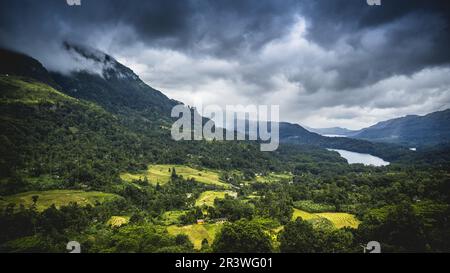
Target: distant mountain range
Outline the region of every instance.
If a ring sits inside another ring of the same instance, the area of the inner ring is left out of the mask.
[[[409,152],[406,148],[390,143],[376,143],[361,139],[356,139],[344,137],[328,137],[317,133],[311,132],[298,124],[283,122],[278,122],[280,143],[288,144],[309,145],[325,148],[329,148],[342,149],[362,153],[366,153],[381,157],[386,160],[395,160],[405,155]],[[255,134],[257,133],[253,131],[258,125],[248,126],[255,121],[247,121],[246,132],[240,130],[239,133]],[[267,126],[269,130],[272,126]]]
[[[351,130],[344,128],[340,127],[322,128],[313,128],[305,126],[306,129],[311,132],[317,133],[323,135],[343,136],[345,136],[353,134],[357,132],[357,130]]]
[[[377,156],[390,161],[395,160],[409,153],[407,149],[395,144],[387,143],[378,143],[360,139],[356,139],[345,137],[329,137],[311,132],[299,125],[285,122],[281,122],[279,125],[280,135],[280,142],[289,144],[312,145],[321,147],[347,150],[362,153],[366,153]]]
[[[354,131],[339,127],[315,129],[307,127],[310,132],[314,132],[323,135],[338,135],[352,138],[361,139],[377,142],[382,142],[393,143],[415,148],[416,147],[431,146],[448,143],[450,142],[450,109],[434,112],[423,116],[413,115],[383,121],[369,127]]]

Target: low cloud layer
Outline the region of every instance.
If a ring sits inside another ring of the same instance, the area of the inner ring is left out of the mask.
[[[83,0],[81,7],[69,7],[65,1],[0,1],[0,45],[32,55],[44,63],[47,68],[65,73],[90,66],[80,61],[74,62],[62,49],[62,41],[68,40],[86,44],[103,50],[134,70],[144,81],[171,97],[191,105],[200,99],[206,104],[280,104],[281,119],[314,127],[342,126],[354,129],[367,126],[379,121],[408,114],[424,114],[450,107],[450,52],[447,48],[450,41],[449,24],[450,8],[446,1],[382,1],[382,6],[368,6],[365,0],[273,1],[266,0],[252,1],[125,1]]]

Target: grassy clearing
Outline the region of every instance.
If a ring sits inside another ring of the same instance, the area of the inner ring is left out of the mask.
[[[182,215],[185,215],[187,211],[179,210],[174,210],[172,211],[167,211],[162,214],[161,219],[164,225],[170,225],[177,224],[180,222],[179,219]]]
[[[294,202],[294,207],[298,209],[312,213],[323,212],[334,212],[336,208],[332,205],[324,204],[320,203],[316,203],[311,200],[300,200],[302,201],[298,201]]]
[[[320,219],[325,219],[331,222],[335,228],[341,228],[346,227],[357,228],[360,222],[353,214],[337,212],[311,213],[294,208],[294,211],[292,219],[294,220],[300,217],[304,220],[312,222],[321,222]]]
[[[203,205],[210,206],[214,206],[214,200],[217,199],[224,199],[226,195],[227,194],[231,195],[235,195],[236,194],[235,192],[227,191],[205,191],[204,193],[203,191],[197,200],[196,199],[195,206],[205,206]]]
[[[38,211],[42,211],[54,204],[58,208],[69,204],[70,203],[76,203],[81,206],[94,205],[97,203],[101,203],[113,200],[120,197],[117,195],[108,193],[91,191],[93,192],[87,192],[79,190],[52,190],[48,191],[34,191],[26,192],[4,197],[0,197],[0,208],[3,208],[12,203],[16,205],[16,207],[23,205],[30,208],[33,204],[33,196],[38,196],[36,207]]]
[[[123,225],[128,224],[130,220],[130,216],[112,216],[107,222],[106,224],[109,226],[114,227],[119,227]]]
[[[194,178],[197,182],[206,184],[213,185],[225,188],[230,188],[230,185],[220,181],[219,176],[219,172],[211,170],[200,170],[192,168],[188,166],[182,165],[162,164],[160,165],[149,165],[147,170],[143,172],[135,174],[125,173],[120,175],[121,179],[125,181],[130,182],[134,180],[145,180],[145,177],[151,184],[155,185],[158,183],[161,185],[165,184],[170,181],[172,168],[175,168],[177,175],[182,176],[186,179]]]
[[[247,203],[248,202],[252,200],[256,200],[261,198],[261,196],[257,195],[249,194],[251,195],[244,196],[244,199],[242,201]]]
[[[207,238],[209,244],[211,245],[213,242],[217,233],[221,230],[222,224],[218,223],[213,224],[205,224],[201,225],[197,224],[189,225],[180,227],[175,225],[169,226],[167,229],[168,233],[175,236],[179,234],[183,234],[187,235],[190,241],[194,244],[194,248],[198,250],[201,249],[202,241]]]
[[[319,217],[315,214],[311,213],[301,210],[294,208],[293,217],[292,215],[292,220],[295,220],[300,217],[302,219],[307,221],[313,219],[317,218]]]
[[[340,228],[346,227],[357,228],[359,225],[360,221],[356,219],[356,218],[353,214],[336,212],[331,212],[329,213],[317,213],[318,216],[325,218],[329,220],[333,223],[335,227],[339,229]]]
[[[270,173],[267,175],[261,176],[257,175],[256,177],[256,181],[262,183],[274,183],[284,181],[292,181],[293,177],[293,175],[289,173]]]

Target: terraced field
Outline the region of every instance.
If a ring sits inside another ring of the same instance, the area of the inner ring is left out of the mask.
[[[317,213],[318,216],[325,218],[331,221],[337,229],[338,228],[348,227],[357,228],[359,225],[360,221],[356,219],[356,218],[353,214],[337,212],[333,212],[331,213]]]
[[[107,225],[113,227],[119,227],[123,225],[128,224],[130,220],[130,217],[128,216],[113,216],[107,221]]]
[[[237,193],[230,191],[206,191],[202,193],[201,194],[195,203],[195,206],[205,206],[203,205],[210,206],[214,206],[214,200],[217,199],[224,199],[227,194],[229,194],[231,196],[235,195]]]
[[[187,235],[189,239],[193,244],[195,249],[201,249],[202,241],[207,238],[209,244],[211,245],[214,241],[215,237],[220,230],[223,224],[217,223],[213,224],[205,224],[201,225],[197,224],[189,225],[180,227],[175,225],[169,226],[167,229],[168,233],[175,236],[179,234],[183,234]]]
[[[300,217],[302,219],[307,221],[313,219],[317,218],[319,217],[315,214],[307,212],[302,210],[296,209],[294,207],[293,217],[292,215],[292,220],[295,220]]]
[[[339,229],[345,227],[357,228],[360,222],[353,214],[338,212],[311,213],[294,208],[294,211],[292,219],[294,220],[300,217],[304,220],[308,221],[312,221],[323,218],[328,220],[332,223],[334,227]]]
[[[177,175],[183,176],[186,179],[194,178],[197,182],[212,185],[218,186],[227,189],[231,186],[219,180],[219,172],[212,170],[200,170],[192,168],[188,166],[183,165],[161,164],[159,165],[149,165],[147,170],[143,172],[134,174],[130,173],[124,173],[120,175],[121,179],[125,181],[131,182],[134,180],[144,180],[146,177],[150,184],[155,185],[159,183],[161,185],[166,184],[171,179],[172,168],[175,168]]]
[[[91,191],[93,192],[88,192],[77,190],[52,190],[48,191],[34,191],[26,192],[4,197],[0,197],[0,208],[3,208],[12,202],[16,207],[23,205],[30,208],[33,204],[33,195],[38,197],[36,204],[37,211],[42,211],[54,204],[58,208],[67,205],[72,202],[76,203],[81,206],[94,205],[98,202],[101,203],[113,200],[120,197],[117,195],[108,193]]]
[[[172,211],[167,211],[162,214],[161,219],[164,225],[170,225],[177,224],[180,222],[179,219],[182,215],[186,214],[187,211],[183,210],[174,210]]]
[[[293,179],[293,175],[288,173],[269,173],[268,175],[262,176],[256,176],[256,180],[257,182],[266,183],[274,183],[284,181],[290,181]]]

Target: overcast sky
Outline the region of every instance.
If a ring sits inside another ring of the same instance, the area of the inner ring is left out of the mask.
[[[76,70],[60,51],[62,41],[67,40],[95,47],[109,54],[132,69],[147,83],[170,97],[191,105],[200,97],[204,104],[279,104],[281,120],[299,123],[312,127],[326,127],[339,126],[355,129],[371,125],[379,121],[409,114],[422,114],[450,108],[450,14],[449,1],[382,0],[382,6],[368,6],[365,0],[318,0],[314,1],[288,0],[217,0],[213,1],[199,0],[118,1],[106,0],[83,0],[80,7],[69,7],[64,0],[36,0],[24,1],[0,0],[0,45],[26,53],[38,59],[50,70]]]

